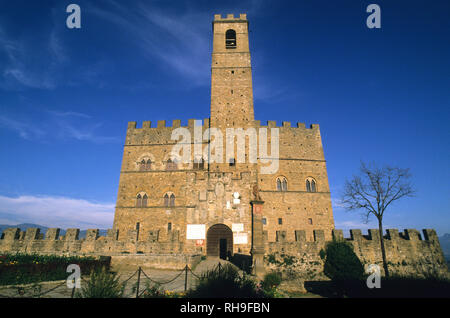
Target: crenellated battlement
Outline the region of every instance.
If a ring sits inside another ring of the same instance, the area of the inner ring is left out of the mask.
[[[277,125],[277,121],[266,121],[266,125],[262,125],[260,120],[255,120],[255,123],[256,127],[261,128],[279,128],[283,129],[284,128],[297,129],[299,128],[305,130],[319,130],[319,125],[317,124],[311,124],[308,129],[304,123],[300,123],[300,122],[297,123],[297,127],[292,127],[291,122],[285,121],[283,121],[281,125]]]
[[[79,238],[80,233],[80,229],[73,228],[67,229],[64,236],[60,236],[61,228],[48,228],[44,237],[41,233],[41,228],[28,228],[23,236],[20,235],[21,231],[20,228],[8,228],[3,232],[0,241],[47,241],[52,240],[75,241],[94,241],[103,238],[112,239],[117,236],[113,229],[109,229],[106,235],[102,236],[99,233],[99,229],[88,229],[86,232],[86,237],[82,239]],[[434,242],[438,241],[438,237],[434,229],[423,229],[421,234],[417,229],[406,229],[402,232],[399,232],[398,229],[387,229],[386,234],[382,237],[387,241],[423,241]],[[333,229],[331,232],[334,239],[359,242],[364,241],[379,241],[379,229],[369,229],[368,234],[364,235],[360,229],[349,229],[350,237],[344,237],[343,230]],[[306,230],[294,230],[294,242],[307,242]],[[313,242],[325,242],[325,231],[321,229],[313,230]],[[286,239],[287,235],[286,231],[276,231],[276,238],[275,242],[291,242]],[[236,175],[232,173],[228,173],[230,177],[234,178],[243,179],[248,178],[247,174],[243,173]],[[196,177],[204,179],[204,175],[200,174]]]
[[[424,241],[435,242],[439,239],[434,229],[422,229],[422,236],[419,231],[415,229],[406,229],[402,232],[399,233],[398,229],[387,229],[385,235],[383,235],[384,240],[393,241]],[[334,239],[359,242],[364,241],[374,241],[379,242],[380,238],[378,229],[369,229],[367,235],[363,235],[361,229],[353,229],[349,230],[350,236],[348,237],[344,237],[343,230],[335,229],[331,231]],[[294,238],[295,242],[307,241],[306,230],[294,230]],[[314,242],[320,242],[325,241],[324,230],[314,229],[313,234]],[[290,242],[286,239],[287,235],[286,231],[276,231],[276,237],[275,242]]]
[[[203,120],[193,119],[188,119],[188,124],[186,125],[182,125],[181,122],[183,122],[179,119],[172,120],[172,125],[168,125],[168,122],[165,120],[156,120],[156,126],[154,122],[152,126],[152,121],[144,121],[143,120],[142,125],[139,129],[137,126],[137,122],[133,121],[132,122],[128,122],[128,131],[138,130],[146,130],[150,129],[155,130],[165,128],[178,128],[182,127],[189,128],[193,128],[195,125],[195,121],[201,121],[202,123],[201,127],[205,128],[209,128],[209,118],[207,118]]]
[[[209,118],[203,119],[205,120],[188,119],[188,125],[182,125],[180,119],[173,120],[170,126],[166,120],[159,120],[152,124],[152,121],[143,121],[141,127],[137,127],[137,122],[133,121],[128,123],[128,130],[142,130],[168,128],[178,128],[180,127],[191,128],[195,127],[195,121],[201,121],[202,125],[199,125],[205,129],[209,127]],[[256,128],[288,128],[292,129],[315,130],[319,130],[320,128],[319,124],[312,124],[308,127],[303,123],[297,122],[296,127],[292,126],[291,122],[283,121],[281,125],[277,125],[277,121],[266,121],[266,125],[262,124],[260,120],[255,120],[255,124]]]
[[[214,22],[225,21],[247,21],[247,15],[243,13],[242,13],[235,17],[234,14],[227,14],[226,17],[222,17],[222,15],[220,14],[215,14],[214,17]]]

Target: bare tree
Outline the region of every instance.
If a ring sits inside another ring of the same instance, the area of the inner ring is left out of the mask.
[[[411,186],[409,169],[402,169],[397,167],[385,166],[380,168],[374,165],[368,166],[361,161],[360,174],[354,176],[350,181],[346,180],[341,202],[346,210],[363,210],[363,217],[367,223],[371,214],[375,216],[378,221],[380,240],[380,244],[384,270],[387,278],[389,275],[384,244],[383,229],[383,217],[387,208],[391,203],[404,197],[413,196],[415,192]]]

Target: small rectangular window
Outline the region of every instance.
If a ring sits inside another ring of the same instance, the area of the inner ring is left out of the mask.
[[[309,218],[308,221],[311,226],[313,223],[312,218]]]
[[[266,218],[262,218],[262,222],[264,226],[265,225],[267,224]]]
[[[168,225],[168,231],[171,231],[172,229],[172,223],[169,222]]]
[[[282,218],[279,218],[278,220],[278,224],[281,225],[282,225]]]

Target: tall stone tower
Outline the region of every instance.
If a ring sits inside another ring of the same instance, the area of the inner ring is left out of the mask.
[[[231,13],[226,18],[222,18],[221,15],[215,15],[213,23],[213,44],[211,76],[211,127],[225,128],[228,127],[243,127],[253,126],[254,122],[252,76],[250,53],[249,47],[248,30],[249,23],[245,14],[240,14],[240,16],[235,18]]]

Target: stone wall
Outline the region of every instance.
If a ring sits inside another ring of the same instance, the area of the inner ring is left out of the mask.
[[[450,277],[446,263],[436,232],[430,229],[423,229],[423,236],[416,229],[406,229],[400,234],[397,229],[388,229],[384,240],[389,269],[392,274],[407,275],[423,277],[428,275]],[[306,240],[305,230],[294,232],[295,240],[291,241],[286,240],[286,233],[282,231],[277,232],[276,241],[265,241],[265,263],[268,270],[279,270],[287,274],[298,275],[308,279],[324,278],[322,273],[324,262],[320,256],[320,251],[325,248],[327,242],[324,238],[323,230],[314,230],[314,241]],[[370,264],[378,264],[383,273],[382,260],[378,230],[370,229],[367,235],[362,235],[361,230],[350,230],[351,238],[344,238],[342,230],[332,230],[332,236],[337,239],[343,239],[352,244],[356,254],[366,268]]]
[[[171,241],[160,241],[157,233],[151,232],[147,239],[142,241],[136,241],[136,233],[130,232],[125,240],[121,241],[117,240],[117,230],[108,230],[107,236],[99,236],[97,229],[88,230],[85,239],[79,239],[79,229],[68,229],[65,236],[59,236],[59,229],[53,228],[47,230],[45,237],[41,236],[40,229],[30,228],[21,237],[19,228],[10,228],[5,230],[0,241],[0,252],[14,252],[63,255],[78,255],[113,256],[113,263],[125,265],[136,262],[137,266],[141,265],[151,267],[178,269],[187,262],[192,265],[199,261],[199,257],[207,252],[199,247],[193,247],[187,250],[184,242],[180,241],[178,232],[174,231]],[[407,275],[418,275],[431,274],[448,275],[447,265],[435,231],[430,229],[424,229],[421,233],[414,229],[407,229],[400,233],[396,229],[388,229],[384,240],[389,267],[392,273]],[[324,230],[313,230],[313,241],[307,238],[305,230],[298,230],[293,233],[294,240],[289,240],[286,231],[277,231],[275,240],[270,242],[267,238],[267,232],[264,230],[265,265],[267,270],[282,270],[289,274],[304,276],[310,278],[322,278],[323,262],[319,254],[326,244]],[[379,242],[379,231],[370,229],[367,235],[363,235],[361,230],[350,230],[351,238],[344,238],[342,230],[332,230],[331,234],[334,238],[346,240],[352,244],[355,252],[365,266],[378,263],[383,271]]]

